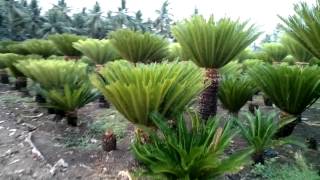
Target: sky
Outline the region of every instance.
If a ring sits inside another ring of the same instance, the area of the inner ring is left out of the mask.
[[[169,4],[170,12],[175,20],[179,20],[190,17],[196,7],[199,11],[199,13],[208,16],[212,14],[218,18],[226,16],[236,19],[239,18],[242,20],[250,20],[250,22],[256,24],[260,30],[270,34],[277,24],[281,22],[277,15],[286,16],[293,13],[293,4],[298,2],[301,0],[169,0]],[[130,12],[142,11],[144,18],[156,18],[156,10],[160,8],[164,0],[127,0],[127,7]],[[65,0],[70,8],[75,12],[80,11],[84,6],[88,9],[92,8],[96,1],[94,0]],[[106,12],[110,10],[115,12],[121,3],[121,0],[97,0],[100,4],[103,11]],[[39,3],[43,10],[46,10],[52,7],[58,0],[39,0]],[[303,0],[310,4],[315,3],[316,0]]]

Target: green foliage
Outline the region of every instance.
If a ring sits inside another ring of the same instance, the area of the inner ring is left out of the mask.
[[[157,175],[163,175],[171,179],[212,179],[217,178],[228,172],[236,172],[240,170],[241,166],[248,162],[248,157],[251,153],[250,149],[242,152],[236,152],[229,157],[224,155],[224,150],[229,146],[232,139],[237,134],[231,127],[232,121],[228,121],[223,127],[219,127],[220,120],[216,118],[211,118],[206,123],[195,114],[190,114],[190,120],[192,121],[192,125],[191,129],[187,128],[187,124],[186,120],[182,114],[176,117],[176,128],[171,127],[163,117],[158,114],[151,114],[151,118],[161,133],[161,135],[155,131],[150,131],[149,142],[147,143],[141,143],[138,137],[132,146],[133,151],[137,159],[145,164],[150,173]]]
[[[256,91],[256,90],[251,80],[247,77],[242,75],[243,76],[237,75],[231,75],[227,76],[224,76],[221,81],[219,87],[218,93],[218,97],[221,102],[222,103],[224,108],[226,108],[229,112],[238,114],[239,111],[245,104],[253,95]]]
[[[118,51],[122,58],[134,63],[141,62],[145,63],[156,62],[160,61],[167,57],[168,53],[169,53],[168,48],[169,42],[168,44],[167,40],[159,36],[148,33],[148,32],[144,33],[131,31],[131,30],[122,29],[110,33],[109,35],[111,42],[117,51]]]
[[[280,17],[285,24],[284,29],[290,37],[291,37],[314,56],[320,59],[320,50],[319,52],[320,46],[320,10],[319,12],[320,5],[320,1],[317,0],[315,5],[310,6],[305,2],[300,2],[299,4],[295,4],[294,7],[295,14],[288,17],[289,18]]]
[[[106,64],[105,67],[99,72],[101,76],[96,75],[92,77],[92,82],[115,107],[116,109],[130,121],[136,124],[149,126],[153,123],[149,120],[149,114],[154,111],[160,113],[166,117],[170,117],[184,110],[186,106],[200,94],[205,87],[204,82],[204,72],[190,62],[170,62],[172,63],[165,62],[160,64],[154,63],[148,65],[142,64],[137,64],[135,65],[127,61],[117,61]]]
[[[205,20],[202,16],[193,16],[191,20],[185,20],[184,22],[177,25],[172,29],[173,34],[178,41],[182,47],[183,51],[188,53],[192,59],[198,66],[208,68],[218,68],[222,67],[229,62],[234,59],[261,34],[256,31],[256,29],[253,25],[247,26],[249,22],[232,21],[231,19],[227,18],[220,19],[219,21],[215,21],[213,17],[210,17],[209,20]]]
[[[287,35],[286,35],[282,37],[281,42],[288,50],[289,54],[293,56],[296,60],[297,61],[304,62],[308,62],[312,59],[313,55],[308,51],[298,42],[289,36]]]
[[[221,68],[220,67],[219,72],[222,76],[235,75],[240,75],[242,72],[242,64],[241,64],[236,61],[232,61],[230,62]]]
[[[307,164],[303,157],[300,155],[297,155],[302,157],[300,158],[296,158],[296,162],[293,164],[281,164],[275,161],[275,159],[270,159],[272,160],[267,161],[265,165],[260,164],[256,164],[254,168],[251,172],[255,177],[253,178],[260,180],[260,179],[277,180],[300,180],[304,179],[313,180],[319,180],[320,178],[316,171],[307,165]]]
[[[85,37],[72,34],[68,34],[64,33],[65,34],[57,34],[48,36],[48,39],[52,41],[55,45],[56,47],[63,55],[68,56],[81,56],[81,52],[76,49],[73,47],[73,43],[78,41],[80,40],[84,40],[85,38]]]
[[[320,59],[314,58],[312,58],[309,63],[309,65],[312,65],[310,66],[315,65],[320,66]]]
[[[4,54],[0,54],[0,62],[3,66],[1,67],[5,68],[5,67],[10,69],[10,71],[14,77],[19,77],[24,76],[20,70],[19,70],[15,67],[15,63],[21,62],[21,61],[25,60],[25,56],[15,54],[11,53],[8,53]]]
[[[99,94],[94,90],[92,89],[91,84],[87,83],[83,83],[81,84],[76,88],[67,84],[64,85],[63,89],[58,88],[50,89],[43,89],[42,93],[43,93],[46,98],[48,102],[46,102],[48,107],[60,110],[62,110],[65,112],[73,111],[80,108],[93,101],[97,98]]]
[[[16,41],[6,40],[2,40],[4,41],[0,41],[0,53],[10,53],[9,49],[8,51],[8,46],[12,45],[13,44],[17,44],[17,42]]]
[[[282,62],[287,63],[289,65],[295,65],[297,60],[296,58],[290,55],[289,55],[283,59]]]
[[[40,55],[45,58],[47,58],[52,55],[57,55],[58,53],[56,48],[54,44],[50,41],[46,40],[34,39],[29,39],[31,40],[24,41],[23,44],[25,49],[31,54],[35,54]]]
[[[240,62],[242,62],[247,59],[254,59],[256,58],[255,53],[249,48],[247,48],[241,52],[237,58],[239,61]]]
[[[267,64],[251,67],[248,72],[255,83],[271,100],[275,105],[283,111],[293,115],[299,115],[307,109],[311,105],[320,97],[320,68],[315,66],[310,67],[310,66],[302,68],[295,66],[290,66],[282,65],[274,66]]]
[[[85,56],[89,58],[90,60],[96,64],[104,64],[110,61],[117,59],[119,59],[119,56],[115,50],[112,46],[109,40],[100,40],[92,39],[89,39],[85,40],[81,40],[77,42],[73,43],[73,47],[78,50]]]
[[[265,52],[270,60],[270,61],[275,62],[280,62],[288,55],[288,51],[286,47],[279,43],[264,43],[262,47],[262,51]]]
[[[171,43],[169,46],[169,54],[168,59],[171,60],[177,60],[175,59],[179,58],[179,60],[189,60],[189,58],[185,55],[187,54],[183,52],[181,47],[179,43]]]
[[[7,46],[7,48],[10,54],[11,53],[21,55],[25,55],[30,54],[23,44],[22,42],[18,43],[15,43]]]
[[[252,67],[257,66],[255,65],[263,64],[263,60],[257,59],[247,59],[243,61],[242,64],[243,71],[245,72]]]

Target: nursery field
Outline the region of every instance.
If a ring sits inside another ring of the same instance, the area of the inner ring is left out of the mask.
[[[46,109],[39,107],[31,96],[14,90],[13,91],[11,86],[0,84],[0,149],[0,170],[1,168],[0,179],[114,179],[128,179],[126,174],[130,174],[131,178],[139,179],[139,170],[141,167],[130,152],[130,144],[133,139],[134,131],[133,125],[125,120],[113,107],[108,109],[104,108],[99,108],[97,102],[91,103],[79,110],[79,127],[73,127],[67,126],[64,119],[60,120],[55,119],[55,115],[48,114]],[[307,138],[313,138],[320,143],[319,119],[320,107],[320,100],[302,115],[302,122],[297,125],[292,135],[293,138],[303,143],[307,143]],[[285,147],[276,149],[276,154],[274,158],[278,159],[281,163],[292,163],[294,153],[301,151],[304,156],[316,169],[320,169],[320,152],[292,145],[286,145]],[[116,133],[118,140],[117,149],[110,152],[103,151],[101,145],[101,136],[104,130],[110,128]],[[236,174],[225,175],[224,179],[263,179],[253,171],[254,166],[250,166]],[[245,142],[240,138],[236,138],[229,149],[225,152],[232,153],[235,149],[239,149]],[[264,112],[272,111],[274,108],[263,105],[262,96],[254,96],[253,102],[260,105]],[[219,105],[218,110],[219,114],[226,116],[228,115]],[[241,110],[240,114],[248,111],[248,107],[246,104]],[[119,174],[125,174],[123,177]]]

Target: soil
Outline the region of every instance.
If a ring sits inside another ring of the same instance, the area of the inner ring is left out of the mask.
[[[66,141],[66,139],[76,139],[83,136],[89,132],[89,127],[95,122],[101,120],[101,117],[109,123],[119,119],[126,122],[122,116],[114,109],[99,108],[99,101],[91,103],[79,110],[79,127],[69,127],[65,119],[57,120],[54,115],[48,114],[46,108],[41,108],[38,104],[34,102],[34,98],[13,90],[7,85],[0,84],[0,180],[38,180],[87,179],[93,180],[106,179],[129,179],[124,176],[118,175],[127,173],[138,167],[138,163],[134,159],[130,151],[130,145],[132,141],[134,133],[134,126],[129,123],[125,124],[126,128],[122,136],[118,140],[117,149],[110,152],[104,152],[101,147],[100,135],[95,134],[84,141],[82,146],[75,146]],[[314,138],[319,144],[320,140],[320,133],[319,129],[320,125],[320,102],[318,102],[302,115],[302,121],[296,128],[292,137],[303,142],[308,138]],[[320,164],[319,151],[311,150],[303,150],[304,154],[313,166],[320,169]],[[287,146],[284,148],[276,150],[280,153],[279,157],[285,161],[292,159],[293,153],[300,150],[295,146]],[[255,96],[254,101],[265,111],[270,111],[277,108],[264,106],[263,101],[261,96]],[[230,152],[245,146],[244,141],[237,137],[232,145]],[[245,170],[236,175],[226,176],[226,179],[249,179],[244,177],[249,170]],[[218,115],[227,116],[227,112],[219,106],[218,111]],[[246,105],[240,112],[247,112],[248,106]],[[37,155],[34,146],[41,154]],[[34,147],[27,141],[31,139]]]

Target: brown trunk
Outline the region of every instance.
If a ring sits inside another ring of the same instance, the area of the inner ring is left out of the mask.
[[[200,102],[199,100],[200,106],[200,113],[203,120],[209,120],[207,119],[211,116],[215,116],[217,111],[217,97],[219,81],[219,75],[217,69],[206,69],[206,81],[209,81],[209,85],[203,92],[200,98]]]
[[[27,78],[25,77],[17,77],[15,83],[15,88],[16,90],[20,90],[27,87]]]
[[[265,162],[265,160],[263,152],[257,152],[253,154],[252,157],[252,158],[254,162],[254,164],[259,164],[257,163],[264,164]]]
[[[276,134],[275,133],[275,137],[276,139],[281,138],[287,137],[291,135],[294,130],[296,125],[300,122],[301,122],[301,115],[295,116],[295,118],[297,119],[292,122],[280,128]],[[280,121],[283,117],[284,118],[289,115],[287,114],[282,112],[280,115]]]
[[[113,150],[116,150],[116,146],[117,142],[116,137],[114,134],[115,133],[109,132],[107,132],[103,135],[102,140],[102,146],[103,150],[109,152]]]
[[[77,114],[77,110],[73,110],[75,111],[70,111],[66,113],[66,116],[68,125],[75,126],[77,126],[78,120]]]
[[[259,105],[254,103],[249,103],[248,110],[253,114],[255,114],[255,112],[259,107]]]
[[[99,107],[102,108],[110,108],[110,104],[109,103],[105,98],[103,95],[100,95],[98,100],[99,102]]]
[[[9,77],[7,71],[4,69],[0,69],[0,80],[2,84],[9,84]]]
[[[72,61],[72,60],[76,61],[80,59],[80,56],[64,56],[64,60],[68,61]]]

